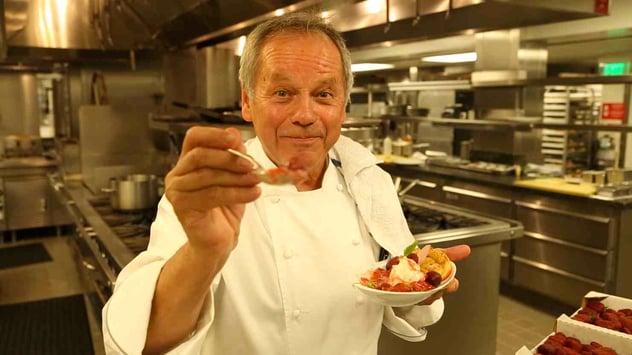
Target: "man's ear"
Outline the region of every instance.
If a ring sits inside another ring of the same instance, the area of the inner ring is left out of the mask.
[[[241,90],[242,112],[242,116],[244,120],[248,122],[252,122],[252,113],[250,103],[250,98],[243,84],[244,83],[240,81]]]

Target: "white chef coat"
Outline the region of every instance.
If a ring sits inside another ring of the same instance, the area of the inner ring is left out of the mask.
[[[425,339],[425,330],[419,328],[436,322],[442,314],[444,304],[440,299],[431,306],[417,307],[403,319],[395,316],[392,308],[374,304],[351,286],[359,277],[374,264],[380,247],[366,230],[340,172],[330,160],[320,189],[299,193],[293,185],[275,186],[262,184],[262,197],[247,205],[240,231],[239,242],[213,283],[194,334],[170,352],[181,354],[376,354],[382,322],[399,335],[409,340],[418,341]],[[119,275],[115,292],[103,311],[103,329],[106,348],[109,353],[140,353],[144,345],[155,284],[162,266],[187,239],[167,199],[162,198],[156,220],[152,226],[151,241],[147,251],[136,257]],[[247,143],[248,151],[267,168],[275,166],[264,153],[259,141],[255,139]]]

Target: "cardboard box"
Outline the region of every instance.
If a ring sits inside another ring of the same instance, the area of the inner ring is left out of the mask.
[[[565,315],[561,315],[557,320],[556,325],[556,330],[563,333],[567,336],[577,337],[582,343],[589,343],[593,341],[605,346],[609,347],[616,351],[619,355],[632,355],[632,337],[624,333],[600,327],[590,324],[576,321]]]
[[[553,332],[549,334],[536,345],[535,345],[533,349],[529,350],[526,346],[521,347],[515,354],[516,355],[534,355],[538,347],[548,339],[551,335],[555,334],[555,332]]]
[[[566,315],[562,315],[556,320],[555,331],[546,336],[544,339],[530,350],[525,345],[517,351],[514,355],[533,355],[536,351],[539,345],[545,342],[548,337],[558,332],[562,332],[565,336],[576,338],[584,344],[589,344],[592,342],[596,342],[602,345],[613,349],[620,355],[632,355],[632,342],[628,340],[626,334],[610,330],[585,323],[573,320]]]
[[[619,310],[627,308],[632,309],[632,300],[630,299],[620,297],[599,292],[591,291],[585,295],[582,301],[582,309],[587,304],[588,300],[595,299],[599,301],[607,307],[615,310]],[[627,334],[622,332],[601,327],[591,324],[573,320],[571,321],[582,324],[592,328],[622,337],[632,344],[632,334]],[[571,315],[571,318],[577,314],[581,309],[581,308]]]

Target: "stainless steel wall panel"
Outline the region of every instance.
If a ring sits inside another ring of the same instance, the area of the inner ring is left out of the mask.
[[[542,193],[536,190],[519,190],[516,200],[517,204],[526,203],[546,207],[586,216],[598,218],[600,220],[612,219],[618,212],[614,204],[613,205],[594,203],[588,202],[592,200],[582,197],[578,197],[561,194],[552,194]]]
[[[102,188],[106,186],[109,178],[130,173],[150,173],[160,175],[164,175],[168,169],[166,155],[156,150],[151,141],[148,123],[148,112],[143,110],[136,110],[130,106],[116,108],[111,106],[82,106],[79,111],[81,160],[82,172],[84,180],[92,190],[97,192]]]
[[[608,250],[609,246],[610,230],[610,224],[604,221],[601,222],[586,218],[582,218],[577,215],[563,214],[541,209],[536,209],[517,203],[516,210],[516,218],[524,224],[525,231],[537,233],[563,240],[586,246],[604,250]]]
[[[0,74],[0,99],[0,137],[10,134],[30,134],[39,135],[40,112],[37,100],[37,81],[34,73],[10,73],[4,72]]]
[[[630,278],[630,274],[632,270],[632,234],[629,233],[620,235],[616,252],[617,256],[617,264],[613,265],[615,270],[618,270],[615,276],[615,288],[618,296],[629,298],[632,298],[632,283]],[[627,209],[622,212],[620,220],[619,231],[632,231],[632,209]]]
[[[232,50],[213,47],[207,47],[200,50],[202,69],[197,75],[201,80],[202,87],[198,95],[198,103],[205,107],[234,107],[238,105],[240,101],[240,84],[238,79],[239,63],[239,58]]]
[[[502,255],[501,253],[501,258],[500,263],[501,261],[500,272],[500,279],[503,281],[510,281],[511,277],[510,272],[510,261],[508,255]]]
[[[567,246],[533,238],[526,232],[523,237],[515,241],[515,246],[514,255],[533,261],[546,264],[553,267],[575,274],[596,280],[605,282],[607,269],[606,256],[605,254],[600,255],[595,253]]]
[[[513,202],[511,190],[459,181],[455,181],[443,187],[444,201],[460,207],[469,209],[492,216],[498,216],[506,218],[512,218],[513,206]]]
[[[201,105],[197,100],[197,93],[201,85],[197,82],[203,82],[202,78],[199,78],[197,74],[198,70],[198,50],[194,47],[189,49],[166,53],[163,58],[163,64],[165,104],[169,105],[174,101]]]
[[[575,307],[580,303],[582,298],[587,292],[592,290],[599,291],[605,291],[604,286],[569,277],[552,271],[546,270],[521,262],[518,258],[514,257],[513,282],[514,284],[550,297],[554,299]]]
[[[46,176],[25,176],[14,178],[4,178],[5,190],[6,217],[8,230],[15,230],[48,226],[53,225],[53,218],[51,212],[51,202],[49,191],[50,187]]]

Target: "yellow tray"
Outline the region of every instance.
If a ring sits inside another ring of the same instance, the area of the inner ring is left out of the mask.
[[[584,183],[584,182],[577,184],[567,182],[562,178],[541,178],[543,179],[526,180],[522,180],[514,182],[515,186],[523,187],[566,194],[580,196],[589,196],[594,195],[597,189],[595,185],[590,183]]]

